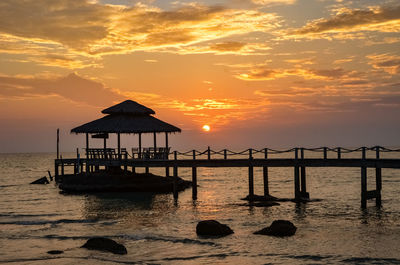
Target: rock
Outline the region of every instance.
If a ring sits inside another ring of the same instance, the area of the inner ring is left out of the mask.
[[[65,251],[57,250],[51,250],[46,253],[54,255],[58,254],[61,254]]]
[[[196,227],[196,232],[198,235],[205,236],[218,236],[220,237],[228,235],[234,233],[232,229],[228,226],[224,224],[219,223],[218,221],[212,220],[205,220],[199,222]]]
[[[289,221],[285,220],[275,220],[271,225],[271,226],[264,228],[260,231],[254,232],[254,234],[258,234],[274,236],[281,237],[290,236],[294,235],[297,229],[297,228],[294,224]]]
[[[31,184],[49,184],[49,182],[47,178],[45,177],[41,177],[43,178],[40,178],[30,183]]]
[[[114,254],[118,254],[122,255],[127,254],[127,251],[124,245],[118,243],[113,240],[106,238],[98,237],[94,237],[96,238],[91,238],[81,247],[91,250],[96,250],[114,253]]]

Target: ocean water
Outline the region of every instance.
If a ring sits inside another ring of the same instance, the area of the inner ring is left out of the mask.
[[[198,201],[192,201],[190,189],[180,193],[178,201],[174,201],[171,194],[121,193],[111,193],[84,195],[69,195],[60,193],[54,183],[47,185],[28,185],[32,181],[47,174],[47,170],[53,171],[54,154],[0,154],[0,263],[13,264],[400,264],[400,170],[383,169],[383,206],[379,209],[375,207],[373,201],[368,201],[368,207],[364,211],[360,207],[360,168],[321,168],[307,169],[307,184],[311,199],[320,199],[309,203],[281,202],[279,206],[263,208],[245,206],[241,199],[248,194],[247,168],[198,168]],[[285,198],[293,198],[293,168],[270,168],[270,191],[272,195]],[[92,236],[109,237],[127,246],[128,254],[123,256],[79,248]],[[222,238],[200,238],[195,233],[196,222],[206,219],[215,219],[230,226],[236,233]],[[292,221],[298,228],[294,237],[278,238],[251,234],[256,231],[269,225],[276,219],[286,219]],[[255,168],[255,189],[257,194],[262,194],[262,169]],[[191,169],[179,169],[179,176],[190,180]],[[63,250],[61,255],[46,254],[50,250]],[[369,185],[373,187],[373,170],[369,170]],[[165,171],[154,169],[150,171],[161,174]]]

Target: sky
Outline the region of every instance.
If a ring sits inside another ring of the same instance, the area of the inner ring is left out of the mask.
[[[195,148],[232,149],[337,146],[355,147],[380,145],[400,146],[400,3],[396,0],[258,0],[178,1],[156,0],[139,1],[131,0],[1,0],[0,5],[0,153],[25,152],[54,152],[56,147],[56,128],[61,130],[61,150],[65,152],[84,147],[84,135],[69,134],[72,128],[103,116],[100,111],[128,98],[155,110],[156,117],[181,128],[183,133],[170,136],[171,148],[183,151]],[[128,148],[137,145],[137,135],[123,135],[122,144]],[[101,146],[101,140],[92,139],[91,146]],[[144,138],[147,145],[151,146],[152,135]],[[203,125],[210,125],[210,132],[202,130]],[[161,146],[165,136],[160,135],[158,142]],[[110,140],[111,145],[115,144],[115,137]]]

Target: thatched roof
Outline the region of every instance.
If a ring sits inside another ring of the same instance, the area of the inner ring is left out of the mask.
[[[82,125],[71,130],[71,133],[138,133],[168,132],[170,133],[175,132],[181,132],[181,129],[160,120],[154,117],[149,115],[143,116],[132,115],[126,114],[111,114],[99,119],[90,122]]]
[[[123,114],[142,115],[146,115],[155,114],[155,112],[151,109],[144,106],[134,101],[130,100],[125,101],[108,108],[103,110],[102,113],[105,114],[120,114],[125,113]]]

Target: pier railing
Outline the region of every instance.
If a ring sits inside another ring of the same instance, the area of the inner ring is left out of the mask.
[[[192,168],[192,191],[193,199],[197,198],[197,167],[248,167],[249,198],[254,198],[254,167],[263,167],[263,174],[264,196],[269,197],[268,173],[268,167],[294,167],[294,192],[296,201],[309,198],[306,182],[306,167],[356,167],[361,169],[361,204],[364,209],[368,199],[376,198],[376,205],[381,205],[382,175],[382,168],[400,169],[400,149],[377,146],[372,147],[361,147],[352,149],[340,147],[332,148],[327,147],[311,148],[294,148],[279,150],[269,148],[257,149],[248,149],[237,152],[227,149],[216,151],[208,147],[205,151],[191,150],[184,152],[175,151],[166,153],[162,156],[130,156],[128,152],[123,156],[119,155],[110,159],[105,156],[91,156],[81,159],[77,153],[77,159],[55,159],[55,175],[59,177],[59,167],[61,167],[61,175],[64,175],[64,166],[74,166],[74,174],[81,172],[89,173],[98,170],[102,167],[122,167],[126,172],[129,166],[135,173],[135,168],[144,167],[147,173],[151,167],[165,167],[167,178],[170,174],[170,170],[172,166],[175,182],[178,175],[178,169],[183,167]],[[367,168],[374,168],[376,186],[374,190],[367,191]],[[174,197],[177,199],[178,193],[174,184]]]

